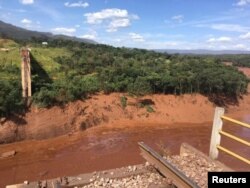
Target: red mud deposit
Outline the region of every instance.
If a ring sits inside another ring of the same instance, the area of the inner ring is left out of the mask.
[[[199,94],[193,95],[173,96],[175,95],[158,95],[146,96],[142,98],[134,98],[127,96],[127,107],[123,109],[120,101],[123,94],[114,93],[116,94],[105,95],[101,94],[93,96],[85,101],[79,101],[72,103],[70,103],[64,107],[55,107],[48,109],[39,109],[33,108],[23,117],[13,117],[11,121],[4,122],[0,129],[0,143],[5,143],[29,139],[46,139],[86,129],[100,124],[117,125],[118,121],[128,125],[138,122],[143,123],[149,123],[171,125],[171,126],[175,123],[199,123],[211,121],[213,117],[214,105],[205,97]],[[144,99],[152,100],[154,113],[149,113],[145,107],[143,108],[138,107],[139,102]]]
[[[246,76],[250,78],[250,68],[244,67],[238,67],[238,70],[243,72]]]
[[[99,94],[85,101],[79,101],[69,104],[63,108],[58,107],[54,107],[50,109],[33,109],[22,118],[15,118],[15,122],[7,121],[0,126],[0,137],[3,141],[8,138],[8,141],[15,141],[13,136],[17,136],[19,140],[25,140],[25,141],[1,145],[0,148],[0,153],[16,150],[15,156],[8,158],[0,159],[0,188],[8,184],[20,183],[26,180],[30,181],[77,174],[88,172],[108,169],[130,165],[137,164],[144,162],[139,153],[137,142],[142,141],[159,150],[163,147],[171,153],[176,154],[182,142],[187,142],[203,152],[208,153],[211,133],[213,115],[215,106],[205,97],[200,95],[185,95],[176,97],[172,95],[158,95],[146,96],[140,99],[127,96],[127,107],[123,109],[119,98],[125,94],[117,94],[105,95]],[[228,116],[250,123],[250,95],[245,95],[239,101],[238,105],[228,107],[226,111]],[[221,153],[219,159],[231,167],[237,170],[250,170],[249,166]],[[240,145],[229,140],[222,138],[222,144],[244,155],[249,157],[249,151]],[[225,122],[225,129],[231,131],[247,140],[250,140],[250,131],[230,125]],[[138,102],[143,99],[150,99],[154,103],[152,106],[155,112],[151,113],[147,112],[146,108],[138,108]],[[15,125],[19,123],[19,127]]]

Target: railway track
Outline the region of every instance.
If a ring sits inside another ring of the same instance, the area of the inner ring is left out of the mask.
[[[85,174],[82,174],[75,176],[64,177],[36,182],[34,182],[12,185],[7,186],[6,188],[37,188],[35,187],[44,188],[66,188],[83,187],[91,184],[95,187],[93,183],[100,182],[101,179],[108,179],[114,181],[118,181],[122,182],[123,178],[134,177],[149,173],[152,173],[152,168],[147,168],[148,165],[142,164],[132,168],[131,166],[123,168],[97,172]],[[175,167],[174,164],[178,166],[174,161],[169,162],[169,161],[165,159],[159,154],[143,142],[139,142],[138,144],[141,151],[141,155],[162,175],[168,178],[161,182],[165,184],[164,187],[193,188],[206,187],[207,183],[201,184],[193,181],[194,179],[191,180],[192,176],[189,176],[186,171],[180,168]],[[180,152],[179,157],[184,157],[185,156],[199,164],[204,165],[203,160],[207,163],[215,165],[219,167],[225,171],[231,171],[233,170],[218,161],[213,160],[203,153],[188,144],[183,143],[180,148]],[[197,167],[193,168],[189,166],[187,170],[190,172],[194,172],[199,174],[204,173],[200,171],[195,172],[197,169]],[[151,183],[155,183],[160,179],[154,180],[151,179]],[[200,178],[207,179],[205,170],[205,176],[200,176]],[[198,156],[197,158],[192,158],[192,154]],[[169,184],[168,179],[171,180],[171,184]],[[181,162],[183,162],[183,158],[180,158]],[[109,187],[113,187],[111,182]],[[200,162],[198,158],[202,159]],[[125,186],[121,183],[122,187]],[[98,186],[101,187],[107,187],[105,186]],[[191,162],[188,160],[188,164]],[[159,175],[156,171],[155,173]],[[180,169],[184,171],[178,170]],[[183,172],[185,171],[185,175]]]
[[[155,168],[160,171],[160,173],[169,178],[172,180],[174,185],[180,188],[199,188],[199,186],[191,180],[180,171],[176,168],[170,163],[162,157],[156,152],[151,148],[142,142],[139,142],[138,144],[141,151],[141,155],[151,164],[154,165]]]

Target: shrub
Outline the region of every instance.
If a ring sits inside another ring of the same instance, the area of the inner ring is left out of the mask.
[[[121,105],[123,109],[125,109],[127,105],[127,98],[125,96],[121,96],[120,99]]]
[[[148,82],[147,81],[144,77],[140,77],[136,78],[135,82],[128,85],[128,91],[133,94],[140,96],[141,96],[152,93],[152,89],[150,83]]]
[[[147,105],[146,108],[147,112],[151,113],[156,111],[149,105]]]
[[[21,84],[19,82],[10,80],[11,81],[6,81],[0,81],[0,117],[9,115],[12,113],[19,113],[23,111],[24,107],[24,102],[22,98],[21,88]]]
[[[40,107],[48,107],[52,106],[55,102],[56,101],[55,99],[56,93],[52,90],[49,89],[45,87],[42,87],[39,92],[35,93],[33,97],[33,101]]]

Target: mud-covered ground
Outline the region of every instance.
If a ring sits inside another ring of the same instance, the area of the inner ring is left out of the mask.
[[[130,165],[138,164],[144,162],[139,153],[137,142],[143,141],[159,151],[163,148],[174,154],[178,152],[178,148],[182,142],[187,142],[203,152],[208,153],[209,148],[213,116],[215,105],[202,95],[185,95],[181,96],[165,95],[156,95],[146,96],[142,98],[134,98],[122,93],[117,93],[108,95],[100,94],[93,96],[85,101],[78,101],[69,104],[64,107],[54,107],[50,109],[39,109],[33,108],[23,117],[13,117],[9,120],[1,119],[0,132],[0,143],[12,142],[16,143],[4,144],[0,145],[0,154],[10,151],[17,152],[14,156],[0,159],[0,187],[9,184],[19,183],[25,180],[33,181],[40,179],[48,179],[66,175],[71,175],[114,168]],[[239,99],[238,103],[227,107],[226,114],[231,117],[250,123],[250,95],[248,94]],[[245,164],[238,161],[222,153],[219,159],[229,166],[237,170],[248,170]],[[231,126],[225,122],[225,129],[250,141],[250,135],[249,130],[242,128]],[[231,148],[231,149],[249,157],[249,151],[241,145],[223,138],[222,144]],[[138,104],[146,100],[155,112],[148,112],[146,107],[141,108]],[[123,109],[120,99],[124,94],[127,98],[127,106]]]

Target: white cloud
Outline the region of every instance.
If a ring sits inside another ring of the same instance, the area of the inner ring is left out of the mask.
[[[249,27],[245,27],[240,25],[234,24],[213,24],[210,26],[212,29],[224,31],[240,32],[244,32],[250,29]]]
[[[120,43],[122,40],[119,38],[115,39],[114,40],[114,41]]]
[[[124,35],[116,34],[118,35],[113,34],[114,38],[106,37],[108,38],[103,38],[103,43],[112,45],[117,47],[121,47],[124,46],[133,48],[154,49],[180,49],[185,50],[183,49],[190,50],[198,49],[217,50],[250,50],[250,44],[245,41],[233,40],[233,38],[227,39],[228,38],[224,38],[228,36],[216,37],[210,41],[215,41],[217,40],[219,42],[205,42],[204,40],[200,39],[195,40],[191,41],[185,41],[185,39],[175,40],[164,38],[159,39],[152,36],[153,37],[148,37],[147,34],[143,33],[138,35],[143,37],[144,42],[141,42],[135,41],[130,37],[138,38],[140,41],[140,37],[136,36],[137,33],[132,34],[128,32],[128,35]],[[231,41],[229,42],[222,42],[224,41]],[[210,36],[211,38],[214,36]]]
[[[79,37],[81,38],[93,40],[97,39],[96,38],[96,36],[94,35],[88,34],[86,34]]]
[[[250,0],[240,0],[235,4],[238,6],[245,6],[249,4],[250,4]]]
[[[63,4],[67,7],[73,8],[74,7],[81,7],[85,8],[89,6],[89,3],[80,1],[79,2],[73,3],[67,2]]]
[[[231,42],[233,40],[229,37],[220,37],[216,40],[219,42]]]
[[[123,18],[127,18],[128,16],[128,11],[123,9],[124,10],[120,9],[113,8],[115,9],[105,9],[99,12],[89,13],[87,13],[83,16],[87,17],[87,23],[92,24],[96,24],[100,23],[104,20],[108,19]]]
[[[207,42],[212,43],[218,42],[223,43],[230,42],[233,40],[229,37],[221,36],[223,37],[215,38],[211,38],[207,40]]]
[[[142,36],[139,34],[131,32],[132,33],[129,33],[130,38],[135,42],[144,42],[145,41],[143,37],[144,36]]]
[[[207,40],[207,42],[212,43],[212,42],[216,42],[216,39],[215,38],[211,38]]]
[[[153,49],[185,49],[190,47],[190,44],[186,44],[185,41],[160,41],[148,40],[142,43],[137,43],[132,45],[136,45],[138,48]]]
[[[41,28],[41,24],[40,21],[32,21],[26,18],[24,18],[24,19],[20,21],[22,25],[22,27],[25,27],[31,29],[37,29]]]
[[[76,24],[75,27],[78,28],[81,26],[78,24]]]
[[[26,19],[21,20],[21,23],[26,24],[31,24],[33,22],[31,20],[24,18]]]
[[[97,32],[93,30],[89,30],[89,32],[81,36],[78,36],[81,38],[93,40],[97,39]]]
[[[244,49],[244,50],[248,48],[243,44],[236,44],[235,47],[237,49]]]
[[[135,20],[140,18],[136,15],[132,14],[130,15],[127,10],[123,9],[114,8],[112,9],[104,9],[99,12],[87,13],[83,15],[86,17],[86,22],[89,24],[103,24],[101,23],[105,22],[107,32],[114,32],[118,30],[120,28],[129,27],[127,26],[131,25],[131,20]]]
[[[75,28],[71,28],[57,27],[59,28],[55,28],[51,29],[52,32],[56,34],[62,34],[72,36],[74,32],[75,34],[76,30]]]
[[[106,31],[109,32],[114,32],[118,30],[118,29],[124,27],[122,28],[130,26],[130,20],[126,18],[122,19],[115,19],[111,21]]]
[[[173,16],[171,19],[178,22],[178,23],[182,23],[184,16],[182,15],[175,15],[177,16]]]
[[[240,35],[239,38],[244,39],[250,39],[250,32],[247,33],[243,35]]]
[[[34,2],[34,0],[20,0],[20,4],[21,3],[26,5],[27,4],[33,4]]]

